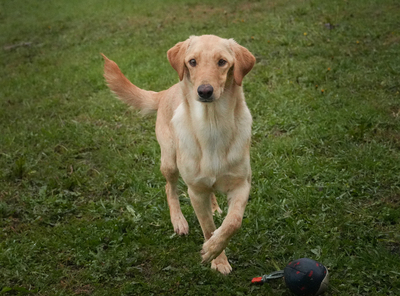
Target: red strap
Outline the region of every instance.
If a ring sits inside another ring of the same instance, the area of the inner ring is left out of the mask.
[[[257,277],[252,279],[252,283],[262,283],[262,277]]]

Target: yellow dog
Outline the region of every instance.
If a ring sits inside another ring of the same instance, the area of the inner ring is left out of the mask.
[[[121,72],[116,63],[105,57],[105,77],[109,87],[122,101],[145,112],[157,111],[156,131],[157,139],[161,148],[161,171],[167,181],[166,190],[172,224],[176,233],[180,235],[188,234],[189,226],[181,211],[177,190],[179,172],[187,185],[191,202],[203,231],[205,242],[201,251],[203,262],[211,262],[211,266],[223,274],[228,274],[232,270],[224,251],[230,240],[240,227],[250,191],[251,175],[250,158],[249,154],[251,133],[252,117],[246,104],[242,88],[242,79],[254,66],[255,58],[247,49],[239,45],[232,39],[225,39],[210,35],[193,36],[170,49],[167,54],[171,66],[177,71],[180,81],[167,90],[159,92],[145,91],[132,84]],[[214,194],[215,190],[226,193],[229,205],[228,213],[221,226],[217,230],[213,220],[214,210],[221,212]]]

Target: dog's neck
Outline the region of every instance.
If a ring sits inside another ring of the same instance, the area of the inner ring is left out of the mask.
[[[224,91],[220,97],[213,102],[209,103],[200,102],[197,97],[197,93],[192,93],[185,97],[186,99],[183,103],[185,110],[190,116],[190,120],[195,127],[200,123],[204,123],[213,126],[219,126],[219,128],[223,126],[232,124],[235,119],[236,113],[241,112],[243,108],[239,108],[244,102],[244,96],[242,90],[242,88],[236,85],[233,85]]]
[[[185,122],[191,125],[191,129],[196,135],[197,140],[201,146],[212,146],[217,145],[221,148],[228,145],[233,141],[233,137],[238,129],[251,130],[251,116],[245,102],[242,87],[232,84],[230,88],[224,91],[220,98],[211,103],[204,103],[197,100],[197,93],[187,94],[181,106],[180,115],[186,117]],[[247,131],[245,134],[251,137]]]

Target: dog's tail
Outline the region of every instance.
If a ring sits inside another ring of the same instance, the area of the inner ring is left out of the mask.
[[[109,87],[117,96],[121,100],[127,104],[132,106],[136,109],[140,109],[142,113],[147,114],[153,112],[155,112],[158,108],[160,93],[149,91],[144,90],[139,88],[130,82],[123,74],[116,63],[108,58],[103,54],[102,55],[105,61],[104,68],[104,76]]]

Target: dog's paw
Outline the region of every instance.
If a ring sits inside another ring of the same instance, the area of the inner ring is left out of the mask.
[[[175,233],[179,235],[187,235],[189,232],[189,226],[184,216],[182,214],[180,215],[174,219],[171,219],[174,229]]]
[[[214,216],[215,212],[219,213],[217,214],[222,214],[222,211],[218,204],[217,200],[214,194],[212,194],[211,200],[212,208],[212,212]]]
[[[211,238],[204,243],[203,246],[201,253],[202,257],[202,261],[203,263],[207,263],[216,258],[226,247],[228,243],[227,241],[222,239],[218,234],[218,228],[211,237]]]
[[[218,214],[222,214],[223,211],[221,209],[218,205],[213,205],[212,208],[213,215],[215,215],[216,211]]]
[[[211,261],[211,268],[218,271],[222,274],[224,275],[228,275],[232,270],[232,268],[228,261],[227,256],[226,258],[225,252],[222,252],[218,257]]]

